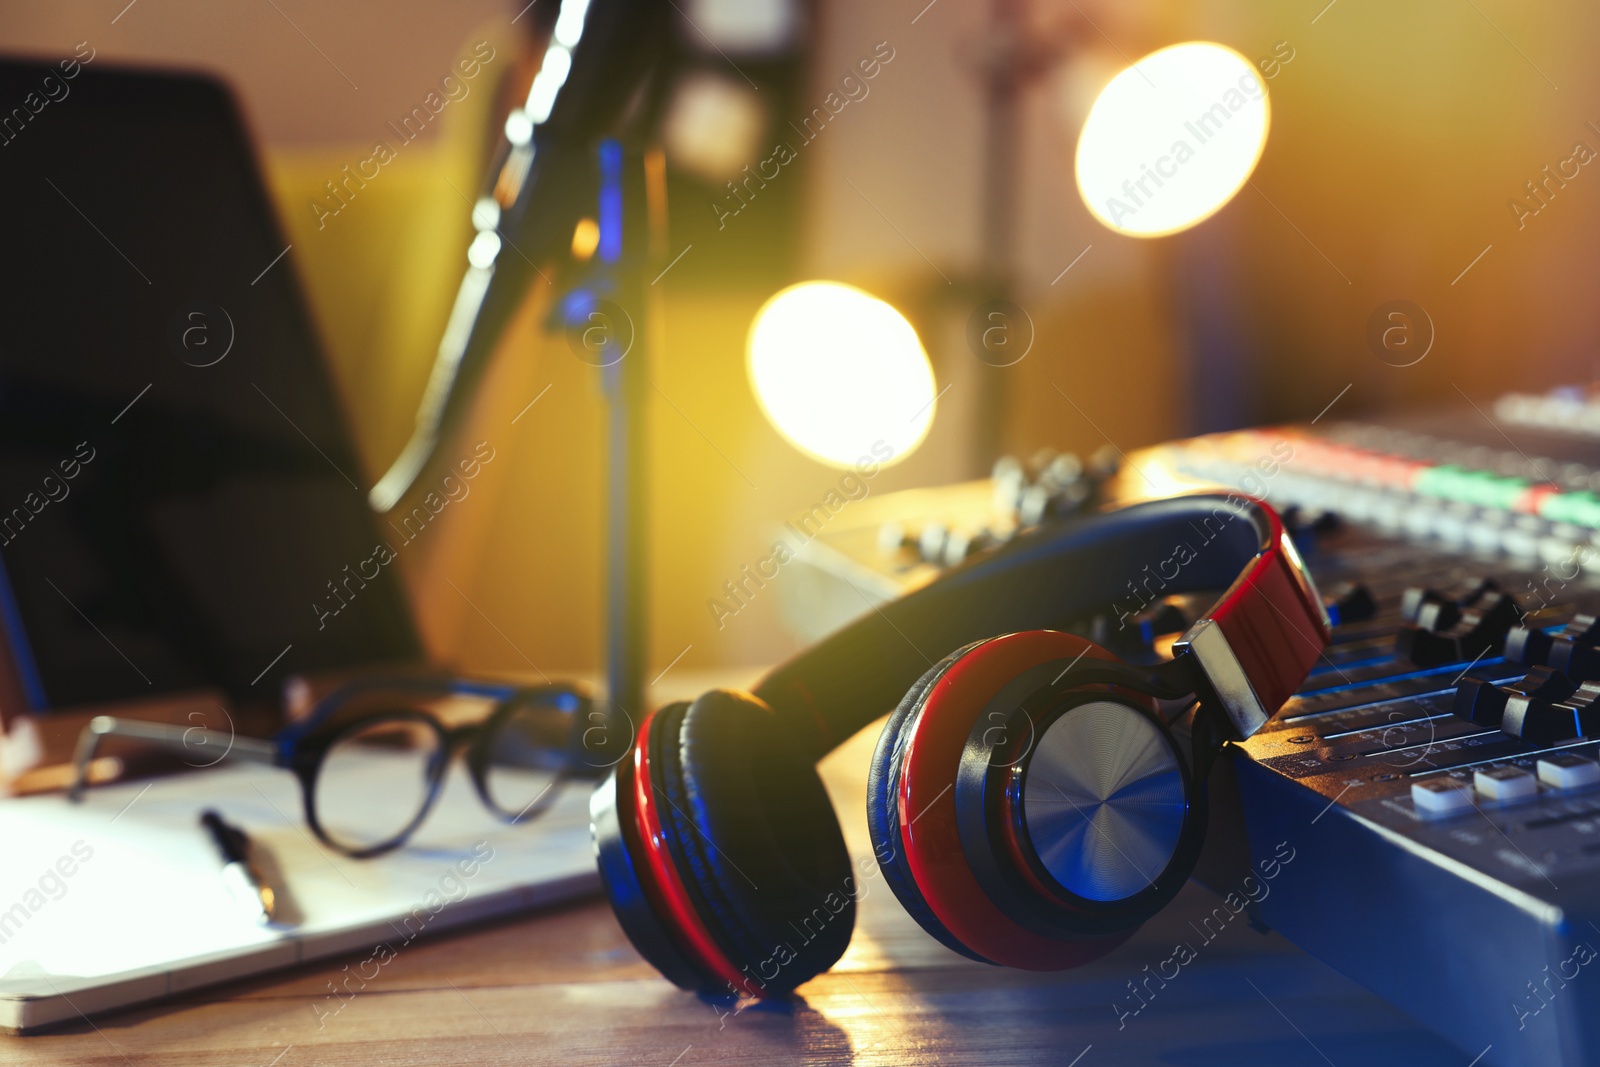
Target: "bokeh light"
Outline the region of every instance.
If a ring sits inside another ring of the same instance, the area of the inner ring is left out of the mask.
[[[1101,92],[1084,123],[1077,147],[1075,167],[1079,192],[1090,211],[1112,230],[1146,238],[1173,233],[1202,222],[1225,205],[1249,178],[1264,148],[1269,126],[1269,106],[1265,84],[1250,62],[1237,52],[1218,44],[1198,41],[1174,45],[1153,52],[1117,75]]]
[[[929,359],[912,325],[891,305],[851,285],[815,280],[788,287],[769,299],[755,317],[746,347],[751,386],[766,416],[785,438],[806,454],[829,465],[850,467],[863,461],[892,463],[904,458],[926,438],[936,410],[935,380]],[[892,458],[882,459],[886,445]]]

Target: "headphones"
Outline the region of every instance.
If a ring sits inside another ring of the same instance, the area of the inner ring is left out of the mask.
[[[1279,517],[1264,502],[1207,494],[1159,500],[1033,530],[858,619],[770,673],[750,694],[719,690],[656,710],[640,725],[630,754],[599,784],[590,806],[599,869],[615,913],[634,946],[667,978],[687,990],[743,996],[782,995],[829,968],[849,945],[857,897],[879,872],[911,915],[947,947],[976,960],[1038,971],[1071,968],[1109,952],[1173,898],[1192,872],[1203,840],[1208,770],[1226,739],[1254,734],[1301,683],[1329,641],[1330,617]],[[1109,611],[1123,622],[1165,595],[1226,587],[1226,593],[1173,645],[1173,659],[1151,666],[1129,664],[1089,640],[1050,628]],[[868,822],[875,856],[853,865],[814,763],[897,702],[876,747],[868,779]],[[1163,713],[1196,702],[1186,754]]]

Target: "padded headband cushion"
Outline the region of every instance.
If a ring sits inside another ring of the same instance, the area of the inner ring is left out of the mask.
[[[867,821],[872,844],[886,882],[909,914],[930,934],[953,951],[980,962],[989,962],[966,947],[939,921],[927,904],[907,866],[901,844],[897,797],[899,760],[902,736],[921,711],[925,696],[954,662],[983,642],[978,642],[952,653],[926,672],[910,689],[887,721],[880,735],[870,766],[867,783]]]
[[[846,951],[853,929],[857,885],[842,833],[815,767],[801,757],[770,709],[747,694],[715,689],[696,700],[683,715],[674,746],[664,737],[663,784],[673,804],[667,813],[674,827],[674,858],[706,907],[705,918],[732,961],[770,992],[785,992],[827,969]]]
[[[1254,502],[1236,495],[1197,494],[1142,503],[1080,519],[1049,522],[963,564],[922,587],[861,617],[768,674],[755,693],[783,716],[816,725],[813,758],[849,737],[891,707],[926,667],[928,657],[1003,633],[1064,627],[1087,616],[1140,610],[1151,596],[1226,589],[1266,545],[1273,520]],[[1185,547],[1187,563],[1168,574],[1161,573],[1163,561],[1171,562],[1179,545]]]

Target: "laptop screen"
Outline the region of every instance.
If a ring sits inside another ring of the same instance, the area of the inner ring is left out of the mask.
[[[234,104],[216,83],[201,78],[117,71],[85,45],[78,56],[49,64],[0,62],[0,405],[0,600],[16,693],[33,709],[147,697],[181,689],[221,687],[237,697],[272,694],[284,674],[417,658],[418,645],[389,536],[365,507],[366,474],[358,464],[293,271]]]

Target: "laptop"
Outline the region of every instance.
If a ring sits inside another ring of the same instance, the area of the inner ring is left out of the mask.
[[[220,693],[236,706],[274,702],[286,677],[418,662],[423,654],[395,560],[406,549],[374,520],[339,401],[295,279],[295,254],[278,227],[235,102],[219,82],[199,76],[118,69],[88,48],[51,62],[0,61],[0,289],[6,313],[0,320],[0,719]],[[456,923],[549,903],[597,888],[582,797],[564,797],[546,817],[520,828],[499,826],[454,777],[436,809],[408,847],[378,860],[348,861],[306,837],[293,777],[284,771],[224,765],[179,776],[92,789],[81,806],[54,795],[0,801],[0,1028],[22,1031],[335,952],[398,944]],[[215,853],[195,821],[207,805],[245,827],[278,865],[303,920],[288,930],[261,930],[228,906]]]
[[[0,706],[8,713],[107,703],[184,690],[219,689],[238,701],[272,694],[285,676],[381,662],[415,661],[422,654],[396,566],[384,566],[342,602],[330,598],[385,538],[363,498],[365,479],[295,277],[294,256],[276,223],[236,106],[222,85],[201,77],[114,70],[98,58],[68,78],[61,64],[0,63],[0,286],[6,311],[0,326],[0,608],[6,636]],[[50,101],[32,115],[27,101]]]

